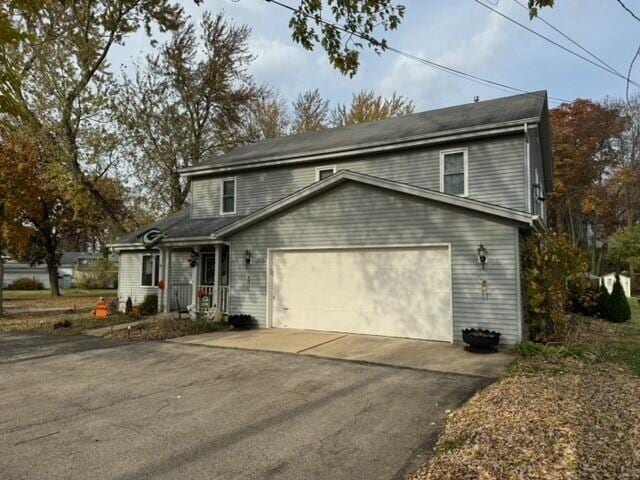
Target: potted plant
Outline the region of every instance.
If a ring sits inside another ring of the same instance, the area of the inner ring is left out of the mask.
[[[480,353],[496,352],[500,337],[500,332],[492,331],[485,329],[481,329],[473,328],[471,329],[462,329],[462,335],[463,341],[468,345],[467,350]]]
[[[236,314],[234,315],[228,315],[228,321],[229,325],[233,326],[234,329],[239,329],[244,330],[253,328],[256,324],[255,320],[251,315],[245,314]]]

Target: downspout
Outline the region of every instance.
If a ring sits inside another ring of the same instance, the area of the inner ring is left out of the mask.
[[[525,189],[526,195],[525,200],[528,212],[533,213],[532,207],[531,190],[532,190],[530,177],[531,173],[530,156],[530,144],[528,136],[528,124],[526,121],[524,124],[525,150]]]

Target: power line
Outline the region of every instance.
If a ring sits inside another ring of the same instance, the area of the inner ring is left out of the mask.
[[[571,54],[601,69],[626,81],[627,79],[625,76],[617,72],[597,63],[586,57],[572,50],[523,24],[479,0],[473,0],[473,1],[509,21],[517,25],[535,35]],[[637,86],[639,85],[634,82],[630,82]]]
[[[629,8],[625,5],[622,0],[617,0],[618,2],[624,10],[626,10],[632,17],[638,21],[640,21],[640,17],[639,17]]]
[[[543,23],[548,26],[566,39],[586,53],[616,74],[621,75],[623,74],[600,58],[596,55],[566,34],[549,22],[547,21],[538,14],[535,18]],[[529,8],[519,0],[512,0],[517,4],[527,11],[529,11]]]
[[[505,92],[511,93],[515,92],[530,95],[538,95],[538,94],[502,83],[467,73],[463,71],[411,54],[390,46],[387,44],[383,48],[405,57],[423,64],[470,81]],[[325,20],[318,15],[314,15],[306,14],[291,6],[276,0],[264,0],[268,3],[272,3],[295,13],[300,13],[304,16],[317,22],[330,26],[350,35],[352,35],[375,45],[381,45],[382,43],[375,39],[359,32],[353,31],[341,26]],[[549,96],[548,99],[557,103],[568,103],[571,101],[563,98]]]

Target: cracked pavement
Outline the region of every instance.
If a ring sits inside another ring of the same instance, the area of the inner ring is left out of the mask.
[[[424,453],[430,451],[443,424],[447,410],[455,408],[490,381],[486,378],[368,365],[344,361],[276,353],[224,349],[157,342],[141,343],[119,343],[98,338],[51,336],[22,333],[0,334],[0,470],[3,479],[175,479],[402,479],[426,460]]]

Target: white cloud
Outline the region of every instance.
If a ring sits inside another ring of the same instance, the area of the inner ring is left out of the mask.
[[[466,19],[460,18],[453,28],[448,14],[448,28],[443,28],[439,25],[423,27],[423,31],[428,32],[429,39],[438,39],[428,44],[429,48],[413,50],[399,48],[419,57],[459,70],[479,76],[492,77],[490,67],[498,57],[506,38],[504,19],[494,15],[489,16],[479,30],[475,26],[478,22],[478,15]],[[468,92],[486,91],[485,88],[461,79],[453,75],[404,57],[399,57],[394,63],[387,75],[379,81],[377,87],[381,93],[388,95],[396,91],[414,100],[419,109],[451,103],[451,97],[459,97],[461,101],[471,101],[472,97]],[[437,49],[440,53],[434,56],[432,52]],[[384,56],[395,55],[388,51]],[[469,35],[472,30],[476,30],[473,34]]]

